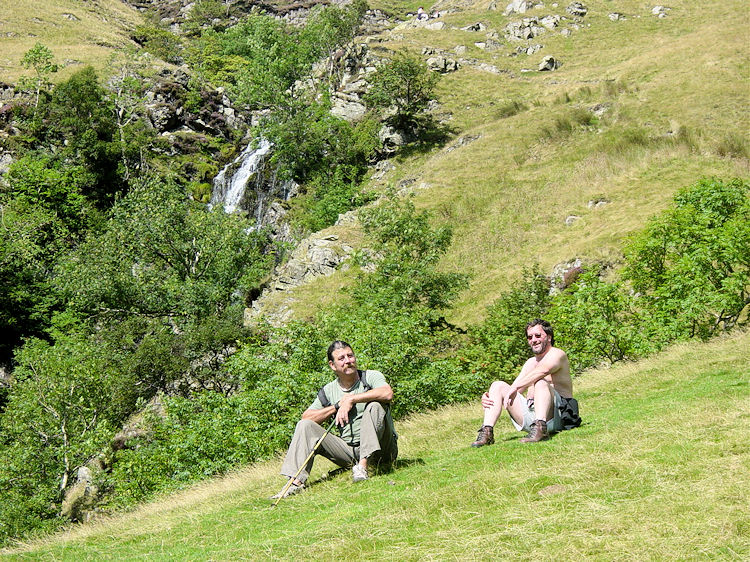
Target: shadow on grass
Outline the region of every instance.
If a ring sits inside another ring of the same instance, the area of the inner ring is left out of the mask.
[[[417,140],[399,148],[396,157],[405,159],[414,155],[430,153],[435,148],[441,147],[447,143],[449,139],[457,134],[458,131],[446,124],[442,124],[432,119],[420,124],[420,131],[417,136]]]
[[[421,458],[401,458],[389,464],[383,463],[377,463],[373,466],[369,467],[369,471],[371,476],[390,474],[394,471],[416,465],[424,465],[425,461]],[[338,467],[322,475],[314,481],[306,483],[308,486],[327,481],[340,475],[351,471],[351,467]]]

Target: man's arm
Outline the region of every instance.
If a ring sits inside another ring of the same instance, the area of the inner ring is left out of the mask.
[[[346,394],[339,402],[339,408],[336,417],[337,425],[343,425],[349,422],[349,412],[355,403],[364,403],[376,401],[383,403],[390,403],[393,398],[393,390],[389,384],[385,384],[359,394]]]
[[[566,356],[562,350],[553,348],[544,357],[541,361],[535,363],[533,358],[528,361],[523,367],[521,372],[511,385],[509,390],[505,397],[504,406],[507,408],[513,401],[518,392],[522,392],[525,389],[531,387],[540,380],[559,371]]]
[[[327,419],[331,416],[335,414],[336,410],[335,406],[332,405],[327,407],[319,409],[308,408],[302,413],[301,418],[311,420],[316,423],[321,424]]]

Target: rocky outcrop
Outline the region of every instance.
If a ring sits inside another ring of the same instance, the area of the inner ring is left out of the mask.
[[[95,482],[95,476],[102,472],[103,468],[101,462],[97,459],[88,464],[92,466],[83,466],[78,469],[75,483],[70,488],[66,489],[61,507],[60,515],[74,522],[86,522],[91,520],[93,516],[95,507],[100,499],[99,494],[99,488]]]
[[[508,4],[504,12],[505,16],[511,15],[515,13],[524,13],[538,6],[543,6],[543,3],[539,2],[535,2],[527,0],[515,0],[509,4]]]
[[[362,97],[366,92],[368,86],[367,75],[375,71],[380,59],[373,56],[367,44],[363,43],[349,45],[337,51],[326,61],[317,65],[315,75],[319,78],[327,74],[332,76],[334,88],[331,94],[332,108],[330,113],[349,121],[355,121],[363,117],[366,112],[366,107]]]
[[[289,292],[294,288],[318,278],[331,275],[338,269],[350,258],[353,251],[353,247],[341,241],[336,234],[315,234],[301,242],[293,252],[288,262],[278,268],[272,279],[263,290],[259,298],[252,302],[249,308],[245,312],[245,323],[248,324],[261,317],[273,325],[280,325],[291,318],[291,311],[288,305],[273,308],[268,305],[269,298],[272,294],[280,292]],[[353,217],[353,213],[348,213],[339,220],[347,220]]]
[[[188,88],[189,76],[185,69],[178,68],[174,70],[163,69],[157,77],[154,86],[147,91],[145,97],[145,105],[148,122],[160,134],[181,131],[192,131],[232,139],[236,130],[245,128],[249,125],[241,118],[222,88],[211,90],[201,89],[199,109],[192,110],[185,106],[184,100],[188,98]]]
[[[583,3],[579,2],[572,2],[566,9],[567,12],[573,16],[578,17],[584,17],[588,13],[588,9]]]

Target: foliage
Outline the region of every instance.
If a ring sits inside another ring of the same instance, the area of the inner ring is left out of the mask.
[[[417,132],[424,128],[427,121],[425,114],[429,101],[432,99],[435,87],[439,79],[439,75],[430,71],[421,59],[402,50],[391,61],[381,64],[369,78],[370,89],[364,99],[369,106],[384,112],[389,111],[394,112],[386,120],[396,128],[409,132]]]
[[[4,288],[0,293],[0,361],[5,363],[10,360],[14,347],[19,344],[22,338],[34,335],[41,336],[48,325],[50,313],[58,302],[50,282],[49,276],[58,254],[66,247],[64,241],[68,236],[68,230],[56,215],[54,209],[39,205],[35,201],[21,198],[0,202],[0,285]]]
[[[735,325],[750,301],[750,183],[738,179],[726,182],[715,179],[705,179],[677,193],[674,207],[662,215],[651,220],[646,230],[632,241],[626,250],[627,262],[625,275],[672,337],[709,337],[721,330],[729,329]]]
[[[487,316],[484,322],[471,330],[472,344],[468,352],[475,362],[479,362],[486,371],[496,373],[495,378],[501,377],[511,381],[517,375],[520,368],[530,355],[529,349],[525,339],[525,329],[528,322],[537,318],[546,318],[552,303],[549,281],[536,263],[532,268],[524,270],[518,282],[514,283],[513,288],[503,293],[487,310]]]
[[[112,208],[111,219],[103,233],[90,236],[60,267],[57,279],[72,307],[88,315],[123,317],[131,315],[172,317],[178,324],[192,318],[220,314],[235,300],[234,293],[249,290],[266,271],[270,256],[263,256],[266,240],[261,232],[246,233],[247,225],[239,216],[228,215],[218,208],[210,212],[202,205],[188,200],[174,184],[149,179],[138,184]]]
[[[19,84],[22,87],[31,87],[35,92],[35,112],[39,104],[41,91],[51,86],[49,79],[50,75],[58,70],[58,66],[54,61],[54,56],[51,50],[42,44],[38,42],[31,49],[24,54],[21,63],[24,68],[33,68],[35,73],[34,78],[23,78]]]
[[[48,528],[57,516],[63,491],[72,477],[75,469],[103,449],[112,426],[111,406],[113,397],[105,375],[111,359],[79,339],[69,339],[52,346],[42,340],[30,340],[18,354],[14,380],[7,407],[0,419],[0,537],[1,542],[45,521]]]
[[[310,76],[313,63],[332,54],[334,50],[353,38],[365,9],[365,4],[360,0],[346,7],[329,6],[313,10],[306,26],[300,29],[287,25],[271,16],[253,13],[225,31],[206,30],[188,52],[188,60],[203,76],[206,81],[227,87],[237,101],[255,108],[286,108],[298,95],[296,83]]]
[[[401,199],[392,195],[381,204],[364,210],[359,217],[366,233],[373,238],[377,269],[365,282],[361,281],[354,290],[354,296],[358,303],[374,303],[386,310],[408,308],[419,304],[433,310],[447,308],[468,284],[468,275],[459,273],[445,273],[437,270],[438,261],[450,245],[452,231],[448,226],[434,227],[430,224],[430,215],[427,211],[417,212],[412,201],[408,199]]]
[[[642,357],[660,349],[663,340],[649,314],[638,309],[638,299],[627,291],[620,282],[609,283],[602,280],[596,269],[581,274],[573,286],[555,298],[547,319],[555,329],[556,345],[565,350],[570,359],[572,371],[578,372],[598,364],[603,360],[613,363],[621,360]]]
[[[138,44],[142,45],[145,50],[153,55],[162,59],[167,62],[178,64],[182,63],[182,45],[179,38],[168,30],[163,28],[151,25],[138,25],[135,30],[132,37]]]

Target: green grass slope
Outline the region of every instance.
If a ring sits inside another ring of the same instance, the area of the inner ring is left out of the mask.
[[[0,9],[0,81],[15,83],[20,76],[33,74],[21,66],[21,60],[26,52],[39,42],[51,49],[55,57],[55,61],[62,69],[50,78],[55,82],[66,78],[84,65],[92,65],[99,72],[107,68],[112,55],[125,48],[135,46],[127,34],[143,21],[143,15],[120,0],[101,0],[91,1],[69,0],[3,0]]]
[[[488,11],[486,2],[454,2],[459,11],[441,18],[448,26],[438,31],[406,26],[386,33],[371,47],[384,56],[404,48],[418,54],[428,46],[457,59],[472,59],[498,68],[499,74],[484,71],[469,63],[443,77],[438,89],[441,114],[450,113],[454,138],[478,138],[452,151],[443,146],[428,153],[396,158],[398,168],[385,178],[392,185],[411,179],[419,206],[434,211],[436,220],[454,227],[454,243],[441,264],[447,270],[472,273],[472,283],[448,318],[464,326],[482,320],[486,308],[519,276],[524,266],[538,262],[549,273],[555,264],[579,258],[586,262],[618,263],[625,240],[670,203],[676,190],[705,177],[748,177],[750,140],[750,104],[748,12],[742,1],[672,2],[666,18],[652,16],[652,5],[637,1],[584,1],[589,11],[574,30],[566,8],[571,2],[549,3],[520,15],[503,16],[504,1],[498,11]],[[349,283],[346,272],[296,291],[292,308],[303,318],[339,296],[338,288]],[[552,14],[568,17],[558,27],[527,42],[506,41],[503,30],[509,22]],[[554,72],[537,72],[538,63],[548,54],[560,59],[562,66]],[[474,45],[495,30],[502,45],[495,50],[481,50]],[[518,46],[542,44],[537,54],[511,56]],[[484,32],[461,31],[461,27],[478,22],[486,24]],[[611,21],[607,15],[615,11],[625,14],[625,21]],[[590,200],[607,199],[604,207],[589,208]],[[468,49],[464,55],[452,54],[460,44]],[[565,221],[571,214],[580,218],[568,227]],[[560,34],[561,29],[572,29],[569,38]]]
[[[282,485],[278,461],[262,464],[140,508],[133,513],[94,523],[3,554],[7,560],[261,560],[265,559],[304,560],[342,558],[368,560],[545,560],[554,557],[594,560],[746,560],[750,555],[750,447],[748,443],[750,363],[750,332],[723,337],[707,344],[684,343],[648,360],[587,372],[575,381],[585,425],[539,444],[523,446],[505,418],[498,426],[496,445],[479,449],[468,447],[481,420],[477,403],[416,416],[399,424],[401,459],[396,470],[355,486],[347,473],[321,479],[327,467],[320,460],[313,471],[311,489],[272,508],[267,498]]]

